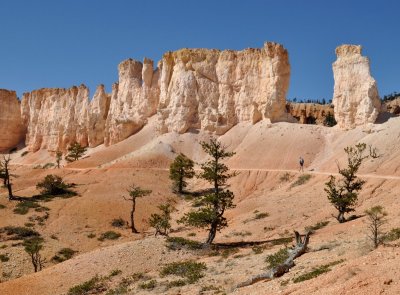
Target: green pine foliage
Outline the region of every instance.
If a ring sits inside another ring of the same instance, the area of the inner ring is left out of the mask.
[[[171,213],[172,213],[174,209],[171,204],[167,203],[168,204],[161,204],[158,208],[161,212],[160,214],[156,213],[152,214],[149,220],[149,225],[154,228],[155,228],[156,232],[155,235],[159,234],[161,235],[168,236],[168,233],[171,228]]]
[[[363,161],[367,158],[364,154],[366,147],[366,143],[360,143],[354,146],[349,146],[344,149],[347,155],[347,159],[348,163],[347,168],[339,168],[339,174],[341,175],[341,179],[337,180],[335,176],[330,175],[330,180],[325,184],[326,188],[324,189],[328,196],[329,200],[338,211],[337,220],[341,223],[346,221],[344,214],[354,211],[354,208],[357,203],[359,190],[360,191],[365,183],[365,181],[358,178],[356,175]]]
[[[72,162],[76,161],[84,155],[87,149],[86,147],[82,147],[79,143],[75,142],[68,147],[68,153],[66,157],[65,158],[68,162]]]
[[[203,179],[213,185],[213,192],[200,197],[200,200],[197,200],[197,210],[188,213],[178,222],[191,226],[202,228],[207,228],[209,232],[206,244],[211,244],[215,237],[217,232],[228,225],[224,214],[227,209],[234,207],[233,200],[235,195],[231,191],[225,188],[228,180],[236,174],[229,173],[228,167],[221,161],[234,155],[234,152],[227,152],[225,147],[219,142],[213,138],[208,142],[201,142],[202,149],[212,158],[201,165],[202,171],[198,177]]]
[[[180,153],[175,159],[173,163],[171,163],[170,168],[170,173],[169,177],[173,182],[173,189],[179,193],[183,193],[183,189],[187,186],[187,181],[186,183],[185,179],[190,179],[194,177],[195,173],[193,167],[194,166],[194,162],[182,153]]]

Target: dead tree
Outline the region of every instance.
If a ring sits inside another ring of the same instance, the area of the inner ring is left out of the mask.
[[[14,175],[10,174],[9,163],[11,160],[10,155],[7,156],[9,157],[3,156],[3,161],[0,161],[0,178],[4,179],[3,180],[3,186],[8,189],[9,201],[14,200],[12,189],[11,177],[14,177]]]
[[[247,280],[237,285],[237,288],[248,286],[258,282],[264,280],[272,279],[281,276],[290,270],[295,265],[294,260],[298,257],[305,253],[308,245],[309,241],[310,232],[303,236],[303,240],[301,235],[296,231],[295,232],[296,244],[293,249],[287,249],[288,253],[288,258],[281,264],[271,269],[267,272],[254,276]]]

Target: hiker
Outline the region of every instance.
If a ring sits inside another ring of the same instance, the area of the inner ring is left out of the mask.
[[[304,164],[304,160],[300,155],[299,161],[300,167],[299,171],[304,172],[304,166],[303,168]]]

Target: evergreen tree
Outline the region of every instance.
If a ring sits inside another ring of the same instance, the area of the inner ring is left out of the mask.
[[[174,190],[180,192],[178,193],[182,193],[184,188],[187,186],[187,181],[186,183],[185,178],[193,178],[195,174],[193,167],[194,166],[194,162],[182,153],[180,153],[175,159],[173,163],[171,163],[170,168],[170,174],[169,176],[173,183]]]
[[[71,162],[76,161],[83,156],[87,149],[86,147],[82,147],[79,143],[75,142],[68,148],[68,153],[66,157],[64,158],[69,162]]]
[[[130,212],[131,227],[132,233],[138,233],[137,229],[135,228],[134,219],[134,215],[136,207],[136,199],[139,198],[149,195],[151,192],[151,190],[144,190],[139,187],[133,185],[127,190],[129,194],[129,197],[123,197],[126,201],[130,201],[131,203],[131,214]]]
[[[171,226],[170,222],[171,218],[171,214],[174,208],[170,205],[172,204],[166,203],[168,204],[163,204],[159,206],[158,207],[161,212],[161,214],[153,213],[150,218],[149,221],[149,225],[154,228],[156,229],[156,231],[155,235],[157,236],[157,234],[168,236],[168,231],[170,230]]]
[[[40,252],[43,248],[43,239],[40,237],[33,237],[35,238],[28,239],[23,242],[24,248],[26,252],[30,255],[32,264],[35,272],[42,270],[45,261],[42,258]]]
[[[354,211],[354,206],[356,205],[358,198],[358,193],[362,188],[365,182],[364,180],[359,179],[356,175],[362,163],[369,156],[364,156],[364,152],[366,148],[366,143],[360,143],[352,147],[346,147],[345,150],[347,157],[348,164],[347,168],[341,169],[339,166],[339,173],[343,178],[337,181],[335,176],[330,176],[329,182],[325,183],[326,187],[324,190],[328,195],[329,200],[338,211],[337,220],[341,223],[346,221],[344,214]]]
[[[233,201],[234,195],[231,191],[225,188],[228,179],[236,175],[228,173],[228,167],[224,164],[221,161],[234,155],[234,152],[227,152],[225,147],[215,139],[211,139],[210,142],[201,142],[202,149],[212,158],[201,165],[202,171],[199,176],[213,185],[213,192],[202,196],[198,203],[199,207],[196,211],[192,211],[184,215],[184,217],[179,221],[188,225],[203,228],[208,228],[209,233],[205,244],[211,244],[216,236],[216,232],[227,226],[227,221],[224,216],[225,210],[234,207]]]
[[[382,243],[383,237],[384,236],[382,232],[381,228],[387,221],[385,217],[387,216],[387,212],[385,212],[383,207],[378,205],[371,208],[365,211],[368,217],[368,224],[369,232],[368,236],[374,244],[374,248],[376,248]]]
[[[62,158],[63,153],[61,151],[57,151],[56,154],[56,163],[58,170],[60,167],[60,165]]]

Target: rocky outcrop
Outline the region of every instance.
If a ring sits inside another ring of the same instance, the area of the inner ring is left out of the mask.
[[[143,63],[131,59],[127,59],[119,64],[119,83],[113,85],[109,112],[106,123],[105,140],[106,145],[114,144],[126,138],[140,130],[146,123],[148,118],[156,113],[159,100],[159,88],[158,81],[159,73],[157,69],[153,71],[153,61],[145,58]]]
[[[332,117],[334,114],[334,110],[333,105],[329,104],[304,103],[295,103],[291,102],[287,104],[287,109],[290,115],[296,119],[300,124],[313,124],[322,125],[326,124],[325,120],[329,113]]]
[[[385,107],[388,112],[394,115],[400,115],[400,96],[397,97],[397,98],[384,102]]]
[[[370,67],[368,58],[361,55],[361,46],[351,45],[343,45],[336,48],[337,59],[333,64],[334,82],[335,80],[333,101],[332,102],[335,108],[335,118],[340,128],[349,129],[369,123],[374,123],[379,113],[381,105],[376,82],[372,77],[370,73]]]
[[[106,122],[110,106],[110,102],[111,96],[105,92],[104,85],[99,85],[90,103],[90,106],[88,114],[87,125],[88,141],[89,147],[94,147],[99,145],[103,143],[104,141]]]
[[[16,146],[23,138],[24,133],[21,119],[21,115],[20,104],[16,95],[15,91],[0,89],[0,152],[8,151]]]
[[[22,118],[27,130],[26,137],[26,144],[31,151],[36,151],[43,148],[53,152],[58,150],[65,151],[69,144],[75,141],[87,147],[88,143],[88,130],[87,126],[89,107],[89,89],[84,85],[81,86],[68,89],[57,88],[51,89],[45,88],[26,93],[23,96],[21,107],[22,111]]]
[[[267,42],[262,49],[246,49],[241,51],[196,49],[184,49],[164,54],[161,64],[160,88],[161,92],[158,110],[158,116],[161,132],[173,132],[183,133],[193,128],[222,134],[239,122],[250,122],[255,123],[268,117],[272,122],[288,119],[285,106],[290,74],[290,68],[287,51],[281,44]]]

